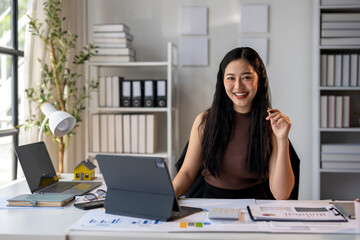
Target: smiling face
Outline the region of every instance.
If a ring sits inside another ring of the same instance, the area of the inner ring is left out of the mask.
[[[247,113],[251,111],[252,101],[257,93],[258,83],[258,76],[251,65],[247,61],[243,59],[239,59],[232,61],[226,66],[223,79],[225,90],[229,98],[232,100],[235,111],[241,113]]]

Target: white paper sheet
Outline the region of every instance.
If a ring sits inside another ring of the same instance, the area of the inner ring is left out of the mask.
[[[180,51],[181,65],[186,66],[207,66],[208,64],[208,38],[206,37],[182,37],[180,40]]]
[[[241,10],[241,32],[258,33],[267,33],[268,31],[268,17],[269,19],[268,12],[269,6],[267,5],[261,5],[243,4]]]
[[[207,33],[207,23],[208,17],[207,15],[208,11],[207,7],[197,6],[187,6],[181,8],[180,19],[180,31],[181,35],[206,35]]]
[[[264,65],[268,65],[268,38],[264,37],[242,37],[241,39],[240,46],[243,47],[250,47],[254,49],[260,56],[264,63]]]

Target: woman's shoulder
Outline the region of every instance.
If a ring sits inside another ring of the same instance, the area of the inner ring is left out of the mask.
[[[202,125],[203,125],[203,121],[204,117],[206,114],[206,112],[201,112],[203,113],[199,113],[196,117],[194,121],[193,126],[197,128]]]

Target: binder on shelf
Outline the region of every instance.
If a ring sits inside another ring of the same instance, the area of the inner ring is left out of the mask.
[[[120,107],[120,95],[121,87],[120,89],[122,78],[121,76],[113,76],[112,79],[112,107]]]
[[[344,96],[343,99],[343,127],[347,128],[350,127],[350,96]]]
[[[328,55],[327,62],[327,86],[334,86],[335,80],[335,56],[333,55]]]
[[[108,152],[113,153],[115,152],[115,115],[113,114],[109,114],[107,118],[108,122],[107,130],[108,140]]]
[[[146,153],[155,153],[156,151],[156,115],[154,114],[146,114]]]
[[[108,127],[107,115],[105,114],[101,114],[100,117],[100,151],[103,152],[107,152],[108,150],[108,134],[107,125]]]
[[[328,127],[331,128],[335,128],[335,123],[336,115],[335,111],[336,105],[336,99],[334,95],[329,95],[328,98]]]
[[[350,57],[350,86],[355,87],[357,86],[357,82],[359,77],[357,74],[358,74],[358,55],[356,54],[351,54]]]
[[[156,83],[157,90],[156,103],[156,107],[166,107],[167,105],[167,91],[166,80],[157,80]]]
[[[130,114],[123,114],[123,147],[124,153],[131,153],[131,129]]]
[[[320,82],[320,86],[327,86],[327,54],[321,54],[321,59],[320,57],[321,62],[320,66],[321,68],[320,72],[321,76]]]
[[[142,107],[143,105],[143,81],[141,80],[133,80],[131,81],[132,85],[132,102],[131,106],[134,107]]]
[[[342,73],[342,82],[344,87],[346,87],[350,86],[350,55],[348,54],[344,54],[343,56]]]
[[[100,76],[102,77],[99,77],[99,92],[98,101],[99,107],[105,107],[106,105],[106,80],[104,76]]]
[[[155,101],[156,91],[156,87],[155,83],[157,83],[153,80],[145,80],[144,83],[144,107],[155,107]]]
[[[131,153],[137,153],[139,152],[138,147],[139,143],[138,145],[139,139],[138,141],[139,135],[138,117],[139,115],[137,114],[132,114],[130,115],[131,123],[130,137],[131,139]]]
[[[115,115],[115,152],[120,153],[124,152],[123,151],[123,116],[122,114],[119,114]]]
[[[92,146],[92,151],[95,152],[100,152],[100,115],[98,114],[92,114],[91,117],[92,134],[91,138]]]
[[[112,100],[113,102],[112,97],[112,78],[111,76],[107,76],[106,79],[106,107],[112,107]]]
[[[138,147],[139,153],[146,153],[146,115],[144,114],[139,114],[138,117],[138,132],[139,130],[138,139]]]
[[[342,128],[343,126],[343,96],[336,96],[335,99],[336,99],[335,110],[336,119],[335,120],[335,127],[338,128]]]
[[[131,82],[132,81],[123,79],[121,82],[121,98],[120,103],[121,107],[131,107],[131,86]]]
[[[323,128],[327,128],[328,126],[328,96],[326,95],[322,95],[320,98],[320,108],[321,112],[320,119],[320,127]]]
[[[340,54],[336,54],[335,57],[335,64],[334,81],[334,85],[338,87],[342,86],[342,55]]]

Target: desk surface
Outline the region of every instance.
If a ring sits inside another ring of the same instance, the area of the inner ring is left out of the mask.
[[[301,240],[306,236],[307,240],[330,240],[334,239],[356,240],[360,240],[360,235],[338,234],[305,234],[249,233],[216,233],[212,232],[208,233],[169,233],[129,232],[107,232],[69,231],[68,228],[87,212],[77,209],[71,204],[67,207],[58,209],[40,208],[14,209],[0,209],[0,239],[15,240],[34,239],[38,240],[47,239],[45,240],[57,239],[82,240],[101,239],[105,240],[112,239],[210,239],[249,239],[286,240],[290,239]],[[29,189],[24,179],[20,179],[8,185],[0,188],[0,198],[11,197],[19,194],[30,193]],[[68,174],[64,178],[71,178],[72,175]],[[102,181],[102,178],[97,179]]]

